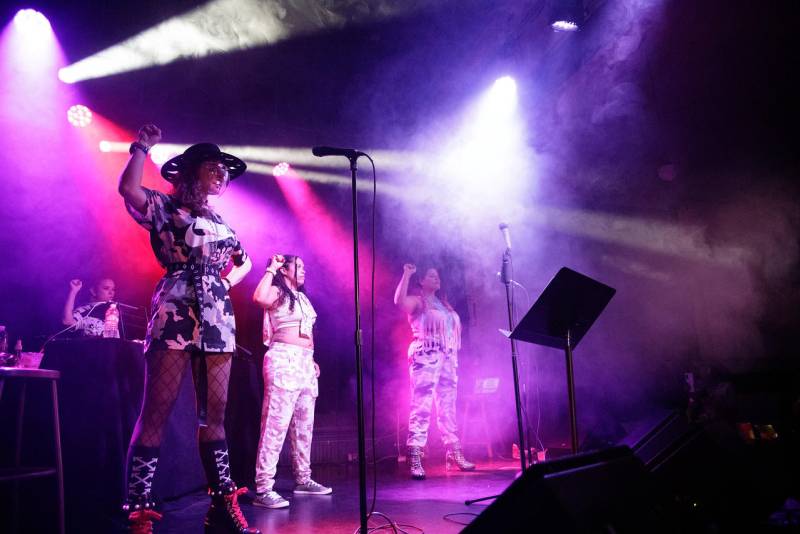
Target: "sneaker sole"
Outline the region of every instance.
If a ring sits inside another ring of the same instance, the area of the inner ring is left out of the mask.
[[[290,502],[286,502],[275,505],[269,505],[260,503],[256,501],[253,501],[253,506],[261,507],[271,509],[277,509],[289,507]]]
[[[317,492],[302,490],[294,490],[293,494],[304,495],[327,495],[332,494],[332,489],[328,489],[328,491],[321,492]]]

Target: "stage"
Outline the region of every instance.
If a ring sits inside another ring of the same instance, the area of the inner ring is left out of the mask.
[[[366,471],[372,503],[372,471],[378,471],[376,510],[400,526],[375,515],[369,530],[444,533],[483,529],[494,534],[523,529],[564,534],[582,521],[619,534],[666,531],[665,510],[674,505],[675,532],[767,532],[765,525],[800,526],[800,252],[800,152],[792,141],[798,104],[790,51],[797,35],[797,1],[560,0],[534,1],[380,0],[147,0],[99,3],[38,0],[4,2],[0,8],[0,132],[4,189],[0,307],[0,362],[33,361],[42,353],[39,376],[11,369],[0,383],[0,532],[54,532],[63,509],[65,533],[105,533],[123,529],[122,502],[154,497],[164,515],[154,532],[200,533],[209,502],[205,485],[247,484],[242,512],[261,532],[356,532],[363,509],[363,459],[382,459]],[[292,503],[287,510],[253,507],[258,444],[273,445],[292,416],[295,424],[278,464],[278,491]],[[288,458],[291,436],[308,450],[315,481],[334,488],[332,496],[294,496]],[[405,443],[425,443],[427,481],[410,479]],[[459,444],[476,472],[445,472],[442,443]],[[513,446],[546,452],[547,458],[519,478]],[[466,507],[463,501],[501,493],[509,498]],[[22,480],[41,465],[54,476]],[[602,456],[622,445],[631,448],[622,456]]]
[[[444,458],[428,459],[425,463],[427,479],[423,481],[410,480],[404,463],[395,463],[394,459],[383,461],[378,468],[378,493],[375,511],[389,516],[403,530],[410,533],[424,532],[446,534],[460,532],[473,517],[483,511],[489,502],[465,506],[464,500],[499,494],[512,482],[519,470],[519,460],[495,460],[491,462],[480,462],[475,472],[445,471]],[[250,524],[265,532],[297,533],[320,532],[353,533],[358,527],[359,520],[358,497],[358,465],[354,463],[345,465],[330,465],[316,466],[312,475],[314,479],[333,488],[333,494],[328,496],[293,496],[291,492],[294,486],[288,467],[279,467],[276,490],[291,502],[288,508],[275,510],[256,507],[251,504],[254,492],[252,487],[247,497],[241,500],[243,511]],[[159,533],[201,533],[209,500],[201,491],[162,504],[164,516],[155,529]],[[370,527],[378,527],[386,523],[385,519],[377,515],[370,522]],[[454,513],[450,521],[444,517]],[[392,532],[388,526],[385,531]],[[369,497],[371,503],[371,485]]]

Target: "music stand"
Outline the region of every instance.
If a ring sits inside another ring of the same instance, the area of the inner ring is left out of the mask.
[[[510,333],[506,333],[510,338],[540,345],[561,349],[565,352],[572,453],[577,453],[578,446],[577,415],[575,399],[573,359],[572,352],[597,319],[616,292],[616,289],[563,266],[550,282],[528,312]]]

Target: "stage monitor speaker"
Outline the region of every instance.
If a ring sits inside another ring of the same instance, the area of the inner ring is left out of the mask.
[[[787,444],[778,440],[749,445],[742,440],[731,423],[720,421],[703,424],[690,423],[684,414],[677,411],[664,419],[636,442],[633,447],[634,454],[640,459],[659,485],[671,494],[684,512],[684,523],[704,526],[702,531],[758,531],[760,524],[790,495],[791,479],[787,474],[789,452]]]
[[[608,449],[582,454],[534,465],[515,481],[462,532],[470,534],[489,532],[493,534],[510,532],[615,534],[670,533],[679,532],[668,496],[660,491],[640,460],[636,458],[629,447],[615,447]]]
[[[691,422],[682,410],[657,414],[630,427],[628,435],[619,443],[630,446],[634,454],[652,476],[659,488],[671,495],[682,526],[697,532],[730,532],[744,530],[757,531],[769,515],[779,507],[792,492],[792,476],[790,467],[791,444],[778,439],[748,444],[741,439],[732,423],[718,420],[701,424]]]

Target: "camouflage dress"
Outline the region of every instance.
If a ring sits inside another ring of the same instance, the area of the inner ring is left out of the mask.
[[[159,191],[144,189],[147,196],[145,213],[140,212],[126,202],[126,208],[135,221],[149,231],[151,245],[158,261],[168,271],[156,286],[152,299],[150,320],[145,341],[145,351],[171,349],[193,352],[235,352],[235,322],[232,304],[226,288],[221,282],[220,271],[232,260],[237,265],[243,264],[247,256],[233,230],[216,214],[205,216],[193,214],[174,198]]]

